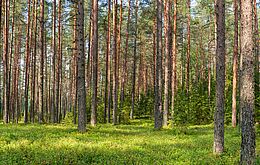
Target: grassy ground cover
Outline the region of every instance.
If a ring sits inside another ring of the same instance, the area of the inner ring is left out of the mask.
[[[25,125],[21,124],[17,125],[6,125],[0,124],[0,165],[9,164],[237,164],[239,160],[240,140],[240,134],[237,129],[234,129],[228,126],[225,130],[225,153],[220,156],[212,155],[213,131],[213,125],[194,126],[170,128],[159,131],[154,131],[152,121],[142,120],[136,120],[127,125],[121,125],[115,126],[108,124],[101,124],[94,128],[88,128],[88,132],[84,134],[78,133],[75,126],[67,125]],[[258,130],[257,135],[257,163],[260,163],[260,133]]]

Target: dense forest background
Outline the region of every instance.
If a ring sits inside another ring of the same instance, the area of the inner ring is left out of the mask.
[[[2,37],[9,37],[1,43],[1,56],[7,53],[6,64],[1,64],[1,118],[3,118],[4,102],[6,97],[8,112],[5,122],[17,122],[21,120],[28,122],[40,121],[45,122],[62,122],[66,114],[73,115],[76,121],[76,81],[77,77],[76,60],[77,60],[75,38],[77,26],[76,21],[76,5],[71,1],[59,1],[57,4],[51,1],[44,1],[44,9],[42,14],[41,4],[37,0],[25,1],[14,0],[9,2],[7,12],[3,4],[1,20]],[[210,0],[190,1],[190,10],[186,1],[179,1],[176,7],[177,11],[176,40],[176,76],[174,104],[174,124],[203,124],[212,122],[215,107],[216,61],[215,55],[216,35],[216,22],[214,8],[214,2]],[[127,114],[133,113],[131,117],[153,117],[155,69],[156,6],[154,1],[119,1],[117,8],[117,32],[116,47],[118,56],[117,63],[117,83],[118,114],[123,115],[121,123]],[[114,50],[113,21],[112,14],[113,2],[109,9],[107,1],[98,1],[98,65],[96,72],[93,67],[95,60],[91,54],[91,35],[92,1],[84,1],[84,42],[86,88],[87,97],[87,119],[90,120],[91,102],[93,87],[97,88],[97,122],[111,122],[112,117],[107,118],[108,114],[112,116],[114,88],[113,84],[114,80],[113,74],[115,70],[113,60]],[[232,99],[234,30],[235,23],[233,1],[228,0],[225,7],[226,15],[226,55],[225,114],[225,123],[230,123],[232,118]],[[162,79],[165,85],[165,74],[167,65],[169,80],[172,78],[172,63],[167,61],[172,61],[172,54],[167,58],[164,54]],[[256,96],[256,120],[259,121],[259,92],[255,92]],[[168,98],[170,106],[172,100],[172,81],[169,81]],[[171,28],[173,28],[174,12],[169,13]],[[256,69],[256,90],[259,89],[258,73]],[[94,70],[97,74],[96,77],[97,85],[93,86],[93,80]],[[173,30],[171,30],[169,43],[172,43]],[[240,54],[240,38],[239,36],[238,49],[238,58]],[[109,82],[107,82],[107,72],[109,66]],[[111,43],[108,53],[107,46],[107,41]],[[166,39],[163,27],[162,39]],[[188,20],[190,25],[190,31],[187,30]],[[108,10],[109,10],[109,19],[110,26],[108,27]],[[258,48],[258,41],[256,36],[255,43]],[[4,96],[5,88],[9,88],[5,91],[8,97]],[[169,113],[173,113],[172,107],[170,107]],[[108,29],[111,35],[108,40]],[[187,50],[191,55],[187,58]],[[237,25],[240,30],[240,20]],[[9,19],[6,26],[5,19]],[[161,45],[165,48],[165,41]],[[108,104],[107,97],[111,97]],[[238,72],[241,67],[238,63]],[[238,92],[234,98],[239,97]],[[259,52],[257,47],[254,52]],[[258,16],[254,15],[254,21]],[[108,59],[110,64],[107,66]],[[237,104],[239,108],[239,99]]]

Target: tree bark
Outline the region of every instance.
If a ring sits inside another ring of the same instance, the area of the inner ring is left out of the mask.
[[[93,65],[93,79],[92,86],[93,84],[92,91],[92,100],[91,117],[91,125],[94,126],[96,125],[97,121],[97,91],[98,69],[98,0],[93,0],[93,22],[92,39],[92,47]]]
[[[113,54],[114,62],[113,60],[114,65],[113,78],[113,111],[113,124],[117,124],[118,121],[117,120],[118,102],[118,92],[117,94],[118,86],[118,66],[117,68],[118,63],[118,59],[117,42],[117,3],[118,5],[117,0],[113,0],[113,35],[114,39],[113,48]]]
[[[28,9],[27,24],[26,41],[26,58],[25,75],[25,93],[24,95],[25,101],[24,105],[25,103],[24,116],[24,123],[27,124],[28,122],[28,108],[29,110],[28,103],[28,97],[29,81],[29,75],[30,59],[30,35],[29,37],[30,33],[30,16],[31,4],[31,0],[28,0]]]
[[[56,87],[55,90],[56,90],[55,95],[56,93],[55,103],[56,121],[57,122],[61,121],[60,120],[59,114],[61,106],[60,108],[60,87],[61,73],[62,61],[61,57],[62,57],[61,33],[61,2],[62,4],[61,0],[59,0],[58,9],[58,53],[56,65],[56,70],[53,71],[56,72],[55,81],[56,85],[54,86]]]
[[[190,68],[190,22],[191,18],[190,13],[190,0],[187,0],[187,6],[188,10],[187,17],[187,50],[186,65],[186,93],[189,98],[189,84]]]
[[[40,59],[40,77],[39,94],[39,114],[40,112],[39,119],[39,123],[45,122],[44,121],[44,6],[45,0],[41,0],[41,7],[40,24],[40,52],[41,50]]]
[[[172,110],[171,117],[172,115],[172,120],[174,120],[174,110],[175,98],[177,86],[177,0],[174,0],[174,6],[173,25],[173,29],[172,52],[172,96],[171,97],[172,101]]]
[[[56,104],[56,94],[55,96],[56,90],[56,74],[55,76],[56,70],[56,39],[56,0],[53,0],[53,11],[52,34],[52,44],[53,54],[52,58],[53,76],[52,98],[52,102],[51,117],[51,121],[52,123],[56,123],[57,121],[57,117]]]
[[[171,50],[170,49],[170,29],[171,31],[170,24],[171,3],[171,0],[164,0],[165,5],[164,6],[164,24],[165,42],[165,77],[164,94],[164,103],[163,120],[163,126],[167,126],[168,122],[169,103],[169,91],[170,77],[169,77],[171,70],[170,72],[169,66]]]
[[[131,6],[131,2],[132,1],[128,0],[128,9],[127,24],[126,35],[125,50],[123,64],[122,82],[121,88],[121,92],[120,96],[121,94],[120,100],[122,101],[120,101],[123,107],[125,96],[125,86],[127,79],[127,75],[126,71],[127,69],[127,62],[128,50],[129,36],[129,32],[130,16]]]
[[[105,122],[109,123],[110,122],[109,118],[110,114],[110,100],[111,96],[109,95],[111,94],[110,89],[110,47],[111,40],[110,33],[110,20],[111,2],[112,1],[108,0],[108,8],[107,25],[107,35],[106,52],[106,73],[105,90],[105,98],[104,103],[105,101],[104,112],[104,124]],[[108,115],[108,119],[107,117]]]
[[[255,42],[254,40],[255,44],[255,94],[256,94],[255,96],[256,98],[258,93],[259,95],[260,83],[259,85],[260,80],[259,65],[260,58],[259,57],[259,38],[258,21],[257,8],[257,4],[256,0],[253,1],[254,5],[254,34]]]
[[[225,100],[224,96],[225,84],[225,1],[223,0],[216,0],[215,8],[217,25],[217,39],[216,60],[216,107],[214,117],[214,143],[213,152],[217,154],[221,154],[224,150],[224,108]]]
[[[253,41],[252,20],[253,16],[252,11],[253,6],[251,0],[241,0],[241,40],[241,48],[242,62],[241,81],[240,92],[241,90],[240,97],[240,110],[242,114],[242,119],[241,123],[242,135],[241,147],[240,158],[240,164],[255,164],[255,146],[256,148],[255,140],[256,134],[255,136],[254,119],[254,106],[255,108],[254,101],[255,101],[254,94],[254,58],[253,49],[254,45]]]
[[[79,132],[85,132],[86,130],[86,98],[85,79],[85,59],[84,46],[85,48],[84,41],[84,5],[83,0],[79,0],[78,2],[77,25],[78,36],[77,37],[78,41],[77,46],[78,44],[78,51],[77,68],[78,72],[77,79],[77,91],[78,109],[78,128]]]
[[[132,86],[131,103],[132,101],[131,106],[130,119],[134,119],[134,113],[135,109],[134,111],[135,105],[135,92],[136,76],[136,62],[137,46],[137,29],[138,13],[138,2],[139,4],[138,0],[136,0],[135,9],[135,22],[134,39],[134,45],[133,62],[133,69],[132,82]]]
[[[162,126],[162,0],[157,0],[157,12],[156,10],[157,16],[157,33],[156,31],[157,38],[156,44],[157,43],[156,65],[156,69],[155,94],[155,110],[154,114],[155,118],[154,123],[154,128],[156,129],[160,129]]]
[[[232,96],[232,127],[236,127],[236,120],[237,120],[236,116],[236,112],[237,106],[236,106],[237,88],[237,80],[238,72],[237,74],[238,64],[238,5],[237,0],[234,0],[234,16],[235,20],[234,25],[234,38],[233,55],[233,79]]]

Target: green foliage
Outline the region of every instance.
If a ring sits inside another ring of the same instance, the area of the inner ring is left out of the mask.
[[[129,124],[130,122],[130,117],[129,113],[130,115],[130,111],[129,107],[123,107],[123,108],[120,113],[119,116],[119,122],[122,124]]]
[[[72,125],[73,123],[74,118],[73,115],[74,117],[73,112],[67,112],[65,117],[63,121],[62,119],[62,123],[68,125]]]
[[[207,89],[206,91],[204,87],[205,85],[203,84],[198,84],[198,86],[197,87],[193,87],[189,94],[189,97],[187,97],[186,93],[180,89],[179,88],[178,93],[176,97],[175,102],[174,117],[173,115],[174,120],[174,124],[180,125],[187,124],[208,124],[213,122],[214,102],[214,92],[212,91],[210,99],[209,100]]]
[[[140,98],[137,103],[137,110],[135,112],[135,116],[138,118],[150,116],[152,113],[153,108],[154,110],[154,97],[152,92],[148,92],[147,94],[142,93],[140,94]]]
[[[0,164],[28,164],[26,165],[35,164],[238,164],[240,149],[240,134],[237,130],[230,127],[225,127],[225,152],[220,156],[212,155],[213,135],[213,125],[189,126],[175,127],[171,129],[166,129],[159,131],[153,130],[153,122],[146,120],[134,120],[128,125],[118,125],[114,126],[110,124],[101,124],[97,127],[89,129],[86,134],[78,133],[76,127],[72,125],[26,125],[22,124],[14,125],[6,125],[0,124]],[[257,162],[260,163],[260,136],[259,127],[257,127]]]

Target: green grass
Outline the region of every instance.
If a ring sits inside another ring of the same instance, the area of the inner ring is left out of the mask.
[[[225,127],[225,153],[220,156],[212,155],[213,135],[213,126],[211,125],[170,128],[159,131],[153,130],[153,122],[141,120],[132,121],[130,125],[122,125],[114,126],[107,124],[98,125],[96,128],[89,128],[86,134],[78,133],[75,126],[57,125],[25,125],[21,124],[17,125],[0,125],[0,165],[9,164],[186,164],[237,164],[239,160],[240,138],[240,134],[237,129],[229,127]],[[259,147],[260,140],[259,136],[260,132],[257,132],[257,162],[260,163],[260,145]]]

